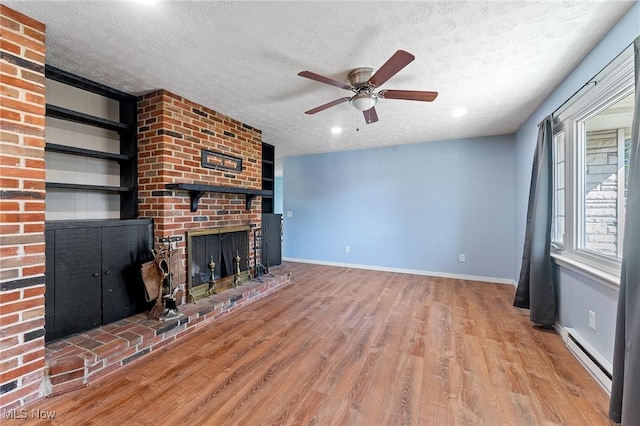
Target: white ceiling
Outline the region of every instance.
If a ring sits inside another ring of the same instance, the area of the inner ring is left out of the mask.
[[[137,94],[163,88],[263,131],[263,141],[275,145],[278,159],[291,155],[513,133],[632,5],[634,1],[437,1],[415,2],[322,1],[278,2],[162,1],[154,3],[139,1],[20,1],[3,0],[4,4],[47,24],[47,63],[129,93]],[[346,83],[349,70],[364,66],[378,68],[399,48],[413,53],[417,59],[384,84],[383,89],[431,90],[440,92],[434,103],[381,99],[376,108],[380,121],[367,126],[361,113],[345,103],[313,115],[304,115],[304,111],[344,96],[351,92],[296,76],[305,69]],[[452,118],[453,109],[465,107],[469,114],[461,118]],[[329,130],[340,125],[345,131],[335,136]]]

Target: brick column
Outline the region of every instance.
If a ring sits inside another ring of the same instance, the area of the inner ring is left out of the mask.
[[[201,198],[197,212],[190,212],[189,198],[187,192],[166,190],[165,183],[193,183],[218,186],[261,189],[262,158],[262,136],[261,131],[224,115],[165,90],[159,90],[140,97],[138,103],[138,160],[139,216],[154,218],[155,237],[184,236],[189,230],[252,224],[261,227],[261,197],[256,197],[251,205],[251,210],[245,210],[245,199],[244,195],[207,193]],[[202,148],[242,159],[242,170],[235,172],[201,167],[201,155]],[[253,257],[253,240],[250,234],[250,256]],[[183,256],[186,244],[182,242]]]
[[[44,325],[45,307],[44,297],[45,291],[45,150],[45,25],[0,4],[1,33],[0,48],[0,298],[0,408],[6,410],[21,406],[41,397],[45,363]]]

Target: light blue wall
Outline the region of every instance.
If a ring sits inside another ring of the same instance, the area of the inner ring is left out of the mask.
[[[282,214],[283,210],[283,177],[275,176],[274,197],[274,213],[278,214]]]
[[[508,279],[513,278],[513,212],[514,140],[512,136],[490,137],[436,142],[284,158],[284,231],[283,256],[289,258],[451,274]],[[459,253],[466,254],[466,263],[458,262]],[[351,253],[344,253],[348,244]]]
[[[520,270],[532,160],[537,136],[537,124],[547,115],[551,114],[631,43],[640,33],[640,3],[636,1],[630,10],[577,67],[542,104],[521,127],[516,134],[516,145],[515,162],[516,166],[515,185],[515,238],[514,277],[518,276]],[[615,311],[617,304],[617,292],[572,271],[558,266],[557,281],[560,298],[559,309],[559,322],[562,326],[575,328],[584,339],[611,363],[612,360],[613,337],[615,328]],[[588,310],[594,310],[597,320],[596,332],[588,327]]]
[[[615,325],[618,291],[601,283],[588,278],[578,272],[562,267],[555,267],[556,276],[561,284],[558,289],[558,298],[561,308],[559,312],[558,323],[567,328],[572,328],[606,359],[612,364]],[[588,317],[588,310],[596,312],[596,330],[592,330],[589,326]]]

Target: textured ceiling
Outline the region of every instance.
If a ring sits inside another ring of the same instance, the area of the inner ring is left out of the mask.
[[[513,133],[632,5],[634,1],[517,1],[341,2],[315,1],[293,2],[210,2],[162,1],[152,4],[140,1],[2,1],[7,5],[47,24],[47,63],[132,94],[163,88],[262,130],[264,142],[275,145],[278,159],[287,156],[350,149]],[[362,114],[346,103],[313,115],[304,115],[304,111],[350,94],[345,90],[299,77],[297,73],[306,69],[346,83],[349,70],[364,66],[378,68],[399,48],[413,53],[416,59],[381,88],[438,91],[439,96],[434,103],[381,99],[376,108],[380,121],[366,126]],[[451,112],[460,106],[469,110],[465,117],[453,118]],[[345,131],[335,136],[329,130],[338,125]]]

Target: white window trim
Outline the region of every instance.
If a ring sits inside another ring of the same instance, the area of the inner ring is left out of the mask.
[[[617,275],[608,273],[577,260],[571,257],[563,255],[560,253],[553,253],[552,251],[551,256],[555,263],[560,266],[578,273],[594,281],[604,285],[609,288],[616,290],[619,290],[619,283],[620,279],[619,274]]]
[[[584,217],[576,212],[585,211],[580,207],[584,200],[580,195],[584,193],[583,182],[577,178],[579,172],[583,172],[583,156],[579,149],[584,149],[584,141],[576,140],[584,137],[584,122],[631,93],[634,89],[634,60],[633,51],[630,46],[593,79],[594,85],[588,84],[590,90],[584,90],[559,109],[554,115],[554,137],[564,131],[565,155],[565,178],[564,182],[565,192],[565,236],[562,247],[553,247],[552,256],[557,264],[573,270],[607,286],[617,289],[619,285],[620,269],[621,261],[612,257],[581,249],[583,234],[577,231],[583,226]]]

